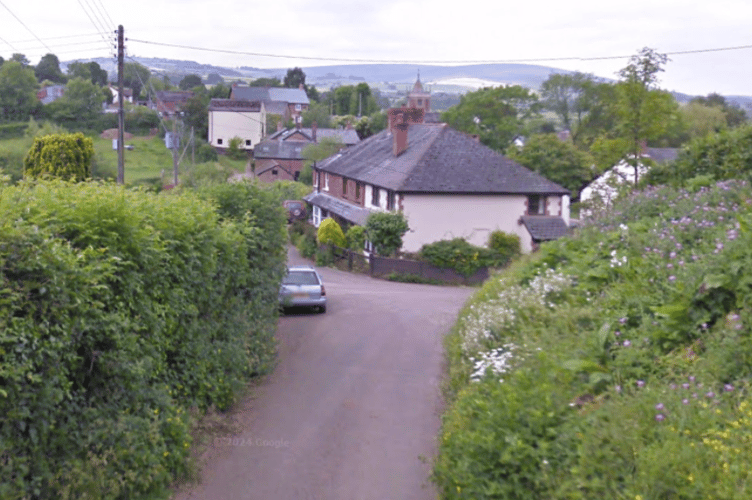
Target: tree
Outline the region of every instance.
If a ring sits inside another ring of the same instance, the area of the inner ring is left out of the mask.
[[[145,84],[149,81],[151,74],[150,70],[144,66],[138,63],[125,63],[123,70],[123,82],[124,86],[131,88],[133,92],[134,99],[138,99]]]
[[[108,75],[106,70],[102,69],[98,63],[96,62],[83,63],[78,61],[73,62],[68,64],[67,70],[68,76],[70,79],[78,77],[89,80],[96,85],[103,86],[107,85],[108,81]]]
[[[14,61],[19,63],[23,66],[26,67],[30,65],[30,61],[29,60],[24,54],[20,53],[13,53],[11,57],[10,61]]]
[[[594,173],[592,169],[593,160],[590,155],[579,150],[569,141],[562,141],[554,134],[545,134],[530,137],[520,151],[510,147],[509,156],[527,168],[570,190],[573,198],[578,198],[580,190],[584,187],[593,179]]]
[[[305,161],[298,180],[308,185],[312,185],[312,166],[316,161],[320,161],[330,157],[345,147],[338,137],[324,137],[317,143],[307,145],[303,150],[301,154]]]
[[[184,115],[184,122],[189,126],[194,128],[194,132],[199,138],[208,139],[208,107],[210,100],[208,96],[196,94],[188,100],[182,108]]]
[[[333,114],[338,115],[345,115],[354,114],[350,107],[353,100],[353,95],[355,91],[355,86],[340,86],[334,90],[333,95],[334,109]]]
[[[498,151],[504,152],[513,141],[516,136],[524,133],[526,123],[532,119],[539,116],[540,104],[536,95],[529,90],[517,85],[482,89],[465,94],[458,105],[451,108],[442,114],[442,120],[455,129],[468,133],[478,135],[482,143]]]
[[[557,115],[565,129],[570,131],[574,142],[579,131],[581,123],[589,110],[589,105],[592,101],[587,98],[587,92],[594,83],[592,75],[577,72],[569,74],[554,73],[541,86],[541,98],[543,106]]]
[[[218,84],[213,86],[207,91],[207,95],[210,99],[213,98],[217,98],[226,99],[230,97],[231,92],[232,88],[228,85],[222,84]]]
[[[625,160],[635,169],[635,185],[638,181],[638,174],[643,148],[646,142],[658,136],[666,130],[668,124],[667,117],[676,114],[678,107],[671,94],[657,90],[658,73],[663,71],[663,67],[668,60],[668,56],[646,47],[630,59],[626,67],[617,72],[622,80],[617,84],[618,96],[619,135],[626,140]]]
[[[178,87],[182,90],[189,90],[199,86],[203,88],[203,83],[200,76],[193,74],[185,75],[181,80]]]
[[[86,127],[91,126],[102,111],[102,105],[106,99],[104,89],[83,78],[78,77],[69,81],[62,97],[51,103],[44,108],[44,113],[57,123],[70,126],[78,125]]]
[[[11,60],[4,63],[0,69],[0,121],[27,121],[29,117],[37,113],[41,106],[36,96],[38,85],[32,68],[24,67],[19,61]]]
[[[724,115],[727,127],[735,127],[747,122],[747,116],[745,111],[735,103],[730,103],[722,96],[716,93],[712,93],[704,97],[698,97],[691,100],[690,104],[695,103],[718,109],[722,111]]]
[[[65,83],[67,79],[60,69],[60,65],[58,57],[56,55],[49,53],[42,57],[40,61],[35,68],[35,75],[38,81],[48,80],[55,83]]]
[[[224,79],[217,73],[211,73],[206,76],[208,77],[207,78],[206,83],[209,85],[223,84],[224,83]]]
[[[278,78],[274,77],[261,77],[250,82],[249,86],[256,87],[283,87],[282,82]]]
[[[315,121],[320,128],[331,128],[331,117],[329,113],[329,105],[325,103],[317,103],[315,102],[310,105],[308,109],[302,113],[303,127],[311,127]]]
[[[307,88],[305,82],[306,76],[302,69],[298,67],[294,67],[296,68],[288,69],[283,81],[284,87],[289,88],[299,88],[301,84],[305,90]]]
[[[405,233],[410,229],[404,215],[400,212],[377,212],[371,214],[366,221],[365,228],[369,240],[374,246],[378,254],[384,256],[393,255],[402,247],[403,237]]]
[[[80,133],[73,134],[61,134],[36,137],[32,146],[24,160],[24,176],[34,178],[49,176],[70,180],[82,181],[91,176],[91,166],[94,155],[93,141]]]
[[[698,100],[693,100],[681,108],[680,112],[686,133],[690,139],[702,137],[711,133],[716,133],[727,127],[727,121],[726,116],[721,107],[711,106],[707,105]]]

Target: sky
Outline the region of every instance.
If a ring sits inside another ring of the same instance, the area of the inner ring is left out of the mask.
[[[670,59],[660,77],[660,88],[691,94],[752,95],[752,3],[748,0],[539,0],[517,1],[471,0],[455,1],[361,0],[225,0],[218,2],[183,0],[0,0],[0,56],[8,59],[14,53],[23,53],[35,65],[43,55],[52,52],[62,61],[115,56],[115,29],[124,25],[127,56],[171,58],[228,67],[284,68],[356,63],[400,62],[422,66],[465,63],[518,62],[584,72],[612,79],[643,46],[668,54]]]

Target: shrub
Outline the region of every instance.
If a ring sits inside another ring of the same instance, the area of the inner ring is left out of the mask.
[[[367,220],[365,226],[367,237],[374,246],[378,254],[384,256],[388,256],[396,253],[402,246],[402,239],[404,235],[409,229],[408,224],[404,216],[401,212],[377,212],[371,214]]]
[[[18,138],[23,136],[27,126],[27,122],[22,122],[18,123],[12,123],[0,124],[0,139]]]
[[[423,245],[419,253],[419,258],[441,268],[448,268],[453,269],[465,276],[470,276],[479,269],[488,265],[491,254],[488,249],[474,246],[462,238],[456,238],[451,240],[443,240],[429,244]]]
[[[165,498],[172,478],[185,472],[190,443],[188,408],[228,407],[253,374],[268,371],[273,357],[278,285],[284,270],[284,220],[275,200],[254,188],[228,185],[203,192],[204,200],[192,193],[153,194],[109,184],[41,181],[32,185],[1,187],[0,256],[3,289],[0,293],[0,364],[2,368],[0,440],[3,444],[0,493],[1,498]]]
[[[494,266],[504,266],[511,260],[521,255],[521,250],[520,239],[518,235],[502,232],[504,231],[494,231],[489,235],[488,248],[493,252]]]
[[[47,176],[70,180],[81,181],[91,176],[91,165],[94,154],[93,141],[80,133],[74,134],[60,134],[36,137],[32,146],[24,160],[24,176],[37,178]]]
[[[318,229],[317,236],[318,243],[321,245],[335,245],[344,248],[347,246],[347,241],[343,232],[339,224],[333,218],[328,218],[322,221]]]
[[[362,226],[353,225],[348,229],[346,233],[347,247],[348,248],[354,251],[362,252],[364,248],[366,237],[365,228]]]
[[[204,142],[198,142],[196,149],[196,161],[200,163],[213,162],[218,161],[218,155],[215,148],[208,143]]]
[[[240,147],[244,144],[242,139],[236,136],[231,138],[228,145],[227,156],[232,159],[237,160],[243,160],[248,159],[248,156],[244,149]]]

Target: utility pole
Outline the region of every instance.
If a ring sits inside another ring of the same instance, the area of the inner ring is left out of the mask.
[[[178,152],[177,129],[177,111],[173,117],[173,130],[171,140],[172,140],[173,162],[173,184],[176,189],[178,182]]]
[[[119,25],[117,33],[118,33],[118,102],[119,106],[118,111],[118,137],[117,142],[118,160],[117,183],[123,186],[124,182],[124,81],[124,77],[123,73],[124,67],[124,29],[122,25]]]

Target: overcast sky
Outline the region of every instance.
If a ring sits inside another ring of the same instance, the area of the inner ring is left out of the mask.
[[[34,65],[47,52],[55,53],[61,61],[114,56],[114,31],[121,23],[126,30],[128,56],[164,57],[232,67],[282,68],[342,64],[346,58],[358,62],[410,62],[418,67],[445,62],[522,62],[591,73],[612,79],[628,58],[646,46],[671,55],[660,82],[664,89],[700,95],[716,92],[726,95],[752,95],[752,3],[748,0],[534,0],[530,1],[466,0],[461,1],[359,0],[225,0],[221,2],[181,0],[0,0],[0,55],[8,59],[15,51],[25,54]],[[734,50],[713,50],[740,47]]]

